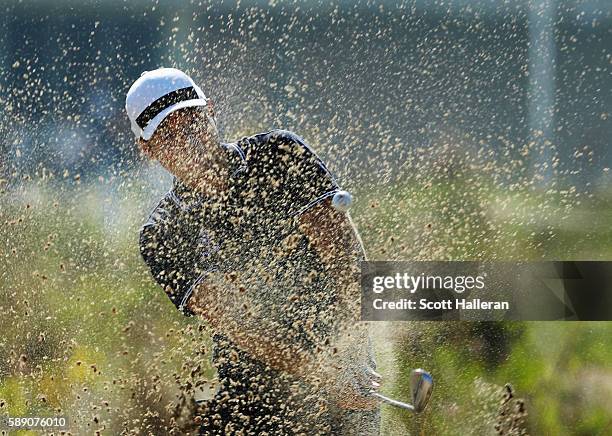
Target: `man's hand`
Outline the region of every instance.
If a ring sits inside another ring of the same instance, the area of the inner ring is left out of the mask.
[[[349,410],[375,410],[378,406],[378,400],[370,394],[379,390],[382,377],[367,365],[363,365],[347,370],[345,368],[343,373],[339,373],[329,392],[330,397],[339,408]]]
[[[370,394],[379,390],[383,377],[375,371],[375,363],[366,324],[361,323],[353,326],[352,331],[337,342],[337,351],[328,361],[326,365],[328,369],[326,377],[328,386],[327,393],[333,404],[339,408],[347,410],[375,410],[380,402]]]

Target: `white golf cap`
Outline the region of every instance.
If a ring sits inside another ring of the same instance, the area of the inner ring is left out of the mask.
[[[126,110],[131,123],[131,127],[136,137],[149,140],[161,122],[171,113],[182,108],[196,106],[205,106],[207,102],[206,96],[190,77],[178,69],[170,68],[161,68],[151,71],[145,71],[134,83],[129,90],[126,97]]]

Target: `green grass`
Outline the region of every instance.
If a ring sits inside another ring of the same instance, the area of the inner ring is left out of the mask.
[[[73,432],[81,434],[104,428],[109,435],[132,429],[167,428],[182,390],[188,396],[193,394],[193,384],[215,374],[208,362],[210,341],[194,320],[181,316],[151,278],[138,253],[137,229],[146,216],[146,198],[137,188],[123,189],[114,204],[126,227],[109,226],[102,211],[107,197],[84,185],[72,191],[44,185],[27,189],[24,194],[0,197],[2,256],[0,291],[0,386],[0,414],[66,413],[71,419]],[[385,327],[396,340],[395,345],[379,344],[381,372],[396,382],[387,393],[405,396],[407,375],[412,367],[424,367],[435,373],[436,386],[431,407],[419,423],[401,412],[385,408],[385,426],[389,431],[418,426],[427,434],[486,434],[491,428],[500,398],[501,386],[510,382],[527,404],[529,429],[533,434],[586,435],[610,432],[612,416],[612,323],[545,322],[476,324],[447,322],[394,324]],[[511,191],[491,186],[484,180],[468,187],[465,180],[420,184],[416,179],[390,186],[372,186],[356,195],[357,202],[352,212],[371,259],[402,260],[457,259],[612,259],[612,197],[549,193],[527,190]]]

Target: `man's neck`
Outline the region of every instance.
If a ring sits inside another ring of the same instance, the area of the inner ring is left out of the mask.
[[[225,148],[220,142],[214,156],[214,160],[205,159],[200,168],[196,163],[188,172],[189,173],[178,178],[187,186],[201,195],[210,198],[222,198],[228,188],[228,181],[230,168],[229,161]]]

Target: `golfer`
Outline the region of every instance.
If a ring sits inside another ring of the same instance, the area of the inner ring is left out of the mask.
[[[212,103],[190,77],[176,69],[162,68],[143,73],[127,93],[126,108],[139,148],[149,158],[157,161],[174,176],[173,188],[161,199],[140,232],[140,250],[153,276],[179,310],[186,314],[202,316],[213,329],[213,362],[218,370],[219,386],[216,396],[202,405],[200,434],[314,434],[363,435],[378,434],[379,414],[377,403],[368,393],[378,385],[368,338],[357,322],[359,296],[358,277],[359,260],[365,259],[362,245],[347,212],[333,208],[331,199],[340,189],[337,182],[311,148],[298,136],[285,130],[274,130],[227,143],[220,142]]]

